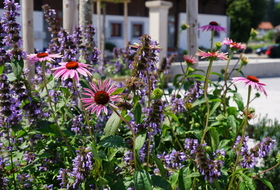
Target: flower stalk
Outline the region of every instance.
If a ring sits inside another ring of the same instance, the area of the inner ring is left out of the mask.
[[[45,70],[46,66],[46,62],[42,62],[42,67],[43,81],[43,85],[46,91],[47,96],[47,100],[49,103],[51,110],[51,111],[54,121],[56,124],[58,130],[69,151],[73,156],[74,154],[74,152],[72,151],[66,138],[61,130],[61,129],[59,125],[56,117],[54,108],[53,107],[51,102],[51,98],[49,94],[49,91],[47,85],[47,81],[45,72],[46,72]]]
[[[246,129],[248,118],[247,114],[245,114],[244,117],[242,124],[243,125],[243,129],[241,138],[242,139],[239,141],[243,143],[240,143],[237,149],[237,154],[235,162],[233,169],[232,174],[234,174],[237,168],[237,164],[238,165],[241,154],[241,149],[242,145],[244,142]],[[249,109],[250,100],[251,90],[251,86],[249,86],[248,89],[248,96],[246,108],[246,113],[248,113]],[[230,190],[232,185],[235,178],[235,175],[232,175],[230,179],[229,185],[228,186],[228,190]]]

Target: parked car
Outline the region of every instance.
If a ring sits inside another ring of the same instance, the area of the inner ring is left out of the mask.
[[[256,54],[260,55],[265,54],[268,48],[268,46],[264,47],[261,47],[256,49],[255,52]]]
[[[267,50],[272,48],[273,47],[278,47],[279,45],[280,44],[276,44],[272,45],[264,47],[259,48],[255,50],[255,53],[259,55],[266,54]]]
[[[265,54],[270,58],[280,58],[280,48],[279,44],[274,45],[269,47],[268,48]]]
[[[247,47],[244,52],[246,54],[252,53],[253,51],[253,49],[249,47]],[[236,52],[238,53],[242,53],[243,51],[243,49],[240,49]]]

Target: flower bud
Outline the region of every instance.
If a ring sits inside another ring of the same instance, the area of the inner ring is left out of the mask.
[[[153,90],[152,94],[152,98],[155,99],[161,99],[161,98],[163,95],[163,90],[162,90],[158,88],[157,88]]]
[[[181,30],[185,30],[191,26],[189,25],[187,25],[184,21],[181,25]]]
[[[241,59],[241,63],[244,67],[245,66],[249,63],[249,58],[245,56],[242,55]]]
[[[183,52],[183,55],[187,55],[188,53],[188,51],[187,50],[183,50],[182,54]]]
[[[223,45],[219,42],[216,42],[216,50],[218,51],[222,46]]]
[[[259,32],[253,28],[252,27],[250,34],[250,35],[252,38],[256,37],[256,36]]]

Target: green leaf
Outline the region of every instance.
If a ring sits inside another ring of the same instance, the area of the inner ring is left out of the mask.
[[[126,88],[122,87],[124,88],[119,88],[117,89],[112,93],[109,95],[114,95],[121,94],[124,90]]]
[[[39,127],[40,125],[40,128],[29,131],[28,134],[46,134],[52,136],[60,136],[60,135],[59,131],[48,123],[49,122],[43,121],[39,121],[38,124]]]
[[[216,109],[220,106],[221,102],[214,102],[211,107],[210,114],[209,112],[209,117],[213,114]]]
[[[140,133],[140,134],[136,139],[135,143],[135,147],[136,151],[139,151],[142,147],[144,144],[146,140],[146,133],[142,132],[144,133]]]
[[[191,77],[203,79],[205,78],[205,76],[198,74],[194,74],[192,75],[188,75],[187,78],[193,78]]]
[[[154,161],[155,159],[155,162],[160,171],[161,176],[166,179],[166,171],[161,161],[155,154],[155,153],[152,154]]]
[[[171,116],[173,120],[177,122],[177,124],[180,124],[180,122],[177,116],[174,114],[170,112],[165,112],[166,115]]]
[[[111,189],[114,190],[119,190],[126,189],[124,182],[124,180],[123,179],[119,179],[115,184],[114,183],[112,187],[111,185]]]
[[[133,111],[136,124],[139,124],[141,122],[142,112],[142,108],[140,104],[138,102],[134,108],[134,111]]]
[[[253,179],[252,178],[248,176],[243,173],[239,172],[238,174],[241,176],[244,181],[242,182],[245,182],[245,189],[248,190],[255,190],[255,185],[254,187]],[[243,189],[243,184],[242,187]]]
[[[170,183],[160,176],[153,175],[152,178],[152,182],[153,186],[158,187],[161,189],[166,190],[172,190],[172,188],[170,184]]]
[[[178,172],[175,172],[171,175],[170,179],[171,181],[171,185],[173,189],[175,189],[174,186],[179,183],[178,182],[179,173]]]
[[[152,190],[152,183],[151,178],[148,172],[144,170],[136,170],[134,173],[134,179],[133,177],[134,181],[135,189],[138,190]]]
[[[83,88],[89,88],[90,89],[91,88],[88,82],[88,81],[83,78],[80,78],[79,82]]]
[[[244,110],[244,105],[242,97],[239,93],[235,92],[234,93],[233,99],[234,101],[237,105],[239,110],[242,111]]]
[[[173,83],[173,87],[174,85],[177,89],[179,86],[178,78],[184,75],[182,74],[177,74],[174,76]]]
[[[0,76],[3,72],[5,67],[5,65],[1,65],[0,68]]]
[[[231,140],[227,139],[224,139],[220,141],[218,148],[219,150],[224,149],[226,150],[228,148],[225,148],[229,146],[227,146],[228,144]]]
[[[22,58],[19,60],[17,60],[14,56],[11,61],[11,64],[12,70],[14,74],[17,79],[20,79],[22,71],[24,66],[24,62]]]
[[[116,135],[117,136],[109,136],[105,138],[100,141],[100,146],[102,146],[106,148],[122,147],[127,147],[127,144],[125,140],[121,137]]]
[[[17,138],[19,138],[25,135],[26,133],[27,135],[26,131],[23,131],[21,130],[17,132]]]
[[[219,138],[219,134],[217,130],[215,129],[217,128],[213,128],[208,131],[210,132],[211,144],[213,146],[211,146],[214,152],[216,149],[217,149],[220,142]]]
[[[269,187],[270,190],[274,190],[274,188],[270,181],[264,178],[259,178],[257,179],[264,183],[267,187]]]
[[[38,155],[38,158],[46,158],[54,156],[52,154],[45,151],[46,152],[42,152],[42,153]]]
[[[10,73],[6,75],[8,76],[7,77],[10,82],[11,80],[11,82],[16,80],[17,79],[14,73]]]
[[[192,104],[193,106],[194,107],[198,105],[202,104],[206,102],[204,97],[202,96],[199,98]],[[223,101],[219,98],[215,98],[214,96],[208,95],[208,101],[211,102],[221,102]]]
[[[105,137],[112,135],[114,135],[116,131],[120,125],[121,124],[121,120],[119,116],[114,112],[113,113],[108,120],[105,126],[104,131]]]
[[[233,115],[229,115],[231,116],[228,116],[229,126],[233,127],[232,128],[233,133],[236,134],[237,130],[237,126],[235,121],[235,117]]]
[[[245,182],[241,182],[238,189],[241,190],[248,190],[248,189]]]
[[[191,171],[189,167],[184,167],[180,169],[179,174],[179,186],[180,190],[189,190],[191,188],[192,182],[192,178],[188,177],[189,178],[185,177],[191,174]]]
[[[185,177],[187,178],[200,177],[202,175],[198,172],[194,172],[190,174]]]

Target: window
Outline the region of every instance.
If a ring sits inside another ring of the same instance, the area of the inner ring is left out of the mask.
[[[111,34],[110,32],[112,38],[113,37],[121,37],[122,35],[121,31],[122,32],[121,28],[122,30],[122,26],[121,23],[111,23],[111,29],[110,27],[111,31]]]
[[[139,37],[143,35],[143,29],[142,31],[143,25],[141,24],[133,24],[132,27],[132,37]]]

